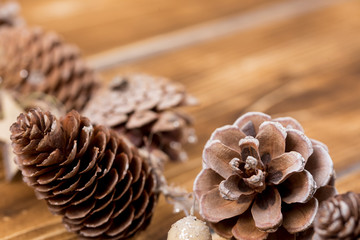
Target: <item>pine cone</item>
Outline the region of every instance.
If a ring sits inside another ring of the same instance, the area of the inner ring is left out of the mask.
[[[139,74],[116,78],[108,87],[102,91],[90,101],[83,113],[86,116],[90,116],[95,123],[100,123],[115,129],[122,134],[127,136],[130,141],[139,148],[149,147],[152,152],[165,152],[159,158],[169,158],[173,160],[184,160],[187,158],[182,146],[187,143],[196,141],[194,131],[191,127],[192,122],[189,116],[172,109],[183,106],[196,104],[196,100],[187,94],[183,86],[169,81],[163,78],[158,78]]]
[[[16,27],[14,28],[3,28],[0,32],[0,51],[1,55],[0,62],[0,75],[3,80],[3,87],[13,90],[20,95],[23,94],[27,95],[35,92],[39,92],[54,96],[65,105],[67,111],[74,109],[81,110],[90,98],[97,85],[97,78],[93,71],[89,69],[80,57],[79,51],[75,46],[64,43],[59,36],[53,33],[47,33],[38,28]]]
[[[24,24],[24,20],[19,16],[19,12],[20,8],[18,4],[15,2],[8,2],[4,3],[0,3],[0,27],[10,27],[19,26]]]
[[[229,125],[216,129],[205,146],[203,153],[203,169],[197,177],[194,183],[194,190],[200,204],[200,213],[211,225],[218,234],[228,238],[234,237],[238,239],[294,239],[294,234],[298,235],[311,226],[318,208],[318,202],[336,193],[331,176],[333,176],[333,163],[324,144],[306,137],[300,124],[290,117],[273,119],[268,115],[261,113],[248,113],[237,119],[233,125]]]
[[[135,148],[130,145],[121,137],[113,131],[101,126],[93,126],[87,118],[80,116],[75,110],[69,113],[59,121],[51,113],[32,109],[29,113],[20,115],[17,120],[11,127],[11,139],[13,143],[14,152],[17,156],[16,162],[22,172],[24,181],[35,190],[36,196],[40,199],[45,199],[51,212],[62,215],[63,222],[69,231],[75,232],[84,238],[95,239],[125,239],[147,226],[151,218],[158,196],[156,192],[155,177],[152,170],[147,161],[140,156]]]
[[[325,201],[320,205],[319,210],[317,214],[315,219],[314,226],[315,232],[314,239],[321,240],[332,239],[345,240],[360,239],[360,194],[356,194],[352,192],[348,192],[348,193],[335,196]]]

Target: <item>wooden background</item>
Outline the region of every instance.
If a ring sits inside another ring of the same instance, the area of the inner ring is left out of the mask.
[[[360,192],[360,93],[360,1],[354,0],[197,0],[172,1],[166,0],[85,0],[21,0],[23,15],[29,25],[39,25],[46,29],[57,31],[69,42],[77,44],[83,51],[84,56],[102,75],[105,82],[117,74],[131,72],[143,72],[168,77],[185,85],[189,91],[199,99],[201,104],[188,110],[196,119],[195,127],[200,141],[188,149],[190,160],[180,166],[174,163],[168,164],[165,172],[168,182],[176,184],[191,191],[194,178],[201,169],[201,153],[205,142],[215,128],[231,123],[242,114],[248,111],[263,111],[275,117],[292,116],[301,122],[308,136],[320,140],[328,145],[337,173],[337,186],[340,193],[351,190]],[[8,240],[25,239],[77,239],[73,234],[66,232],[59,216],[51,216],[43,202],[36,200],[31,189],[19,180],[7,184],[2,177],[0,183],[0,238]],[[145,232],[136,236],[135,240],[152,239],[156,240],[166,239],[166,234],[172,223],[184,215],[172,213],[172,207],[161,198],[151,225]]]

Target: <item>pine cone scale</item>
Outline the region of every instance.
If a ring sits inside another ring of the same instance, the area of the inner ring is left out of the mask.
[[[144,215],[146,208],[149,202],[149,198],[148,194],[144,191],[139,198],[140,199],[135,200],[134,203],[135,212],[134,217],[136,219],[142,216],[146,217]]]
[[[76,219],[85,218],[91,211],[95,206],[96,204],[96,200],[92,198],[89,198],[89,199],[75,206],[76,205],[73,205],[67,208],[64,215],[67,218],[72,219]]]
[[[314,180],[319,188],[326,185],[329,181],[332,175],[332,169],[325,166],[332,166],[333,164],[331,159],[329,155],[326,150],[322,147],[318,146],[314,146],[314,151],[307,163],[307,167],[309,171],[314,178]]]
[[[303,203],[308,201],[314,194],[316,190],[316,184],[311,174],[306,170],[299,172],[297,172],[288,177],[279,187],[280,190],[282,195],[282,201],[288,204],[297,203],[295,202]]]
[[[278,157],[271,160],[271,161],[268,165],[268,181],[272,183],[277,185],[281,183],[286,179],[290,176],[289,175],[294,173],[295,172],[302,172],[305,166],[305,162],[304,158],[297,152],[293,151],[292,152],[284,153]],[[281,169],[281,171],[278,170]]]
[[[106,224],[102,225],[104,226],[97,226],[95,231],[94,228],[90,228],[78,229],[81,233],[83,236],[92,238],[97,237],[101,235],[106,232],[109,228],[110,225]]]
[[[304,160],[308,160],[311,155],[313,154],[314,148],[309,138],[307,138],[305,134],[299,130],[295,129],[289,129],[288,131],[287,129],[286,146],[286,152],[290,152],[291,151],[300,153],[303,156]]]
[[[57,179],[66,171],[63,169],[59,170],[55,169],[54,171],[51,171],[42,175],[38,177],[37,181],[39,184],[39,186],[45,186]]]
[[[282,223],[283,218],[281,210],[281,198],[279,193],[276,188],[269,188],[257,196],[251,209],[251,212],[254,219],[255,225],[258,229],[262,231],[266,231],[278,228]]]
[[[98,190],[95,195],[95,199],[102,199],[114,190],[118,180],[118,175],[116,170],[114,169],[111,170],[111,171],[102,178],[99,179],[98,184]]]
[[[126,193],[127,193],[130,186],[132,182],[132,176],[130,172],[128,170],[127,173],[125,177],[120,181],[116,188],[114,199],[114,200],[118,200]]]
[[[122,197],[118,199],[114,198],[114,199],[116,202],[117,207],[116,208],[113,215],[113,218],[115,218],[119,215],[124,211],[125,211],[131,202],[132,200],[132,190],[130,190],[126,192]]]
[[[114,237],[122,232],[130,226],[133,220],[135,211],[133,207],[129,207],[123,212],[115,218],[113,219],[113,223],[109,230],[105,233],[107,236]]]
[[[136,187],[133,189],[136,189],[133,193],[132,199],[135,200],[136,200],[140,197],[142,192],[143,192],[145,185],[145,180],[146,182],[144,171],[142,171],[140,175],[138,180],[132,184]]]
[[[283,227],[290,233],[292,234],[304,231],[305,230],[312,224],[316,214],[318,207],[318,203],[317,199],[313,198],[308,201],[309,202],[303,203],[295,203],[290,205],[286,205],[284,209]]]
[[[90,216],[82,223],[85,227],[90,228],[96,228],[108,222],[113,213],[115,209],[115,208],[114,204],[109,204],[104,208],[98,211],[94,212],[92,212]]]
[[[81,162],[74,162],[74,157],[68,158],[73,160],[67,163],[68,165],[72,166],[72,168],[70,167],[71,170],[67,172],[66,173],[65,168],[63,171],[65,172],[58,176],[57,175],[57,179],[61,181],[62,180],[69,179],[73,177],[78,173],[79,173],[81,164],[79,163]],[[64,162],[59,166],[63,166],[61,165],[66,162]],[[72,150],[71,155],[73,152]],[[58,171],[61,172],[61,171],[62,170]],[[81,173],[83,173],[82,171]]]

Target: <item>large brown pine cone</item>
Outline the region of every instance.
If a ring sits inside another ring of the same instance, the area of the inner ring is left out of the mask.
[[[11,139],[13,143],[14,152],[17,156],[16,161],[22,172],[24,181],[35,190],[36,196],[40,199],[45,199],[51,212],[62,215],[63,222],[69,231],[75,232],[82,237],[92,239],[125,239],[147,226],[151,218],[158,196],[156,189],[156,179],[151,168],[145,159],[140,156],[135,148],[128,144],[124,139],[108,128],[101,126],[93,126],[87,118],[81,116],[75,111],[70,112],[62,120],[57,120],[52,114],[38,110],[32,110],[26,114],[21,114],[11,128]]]
[[[203,169],[196,178],[194,185],[194,190],[200,204],[200,213],[211,225],[218,234],[226,238],[247,239],[294,239],[294,235],[311,234],[311,230],[305,232],[312,224],[318,208],[318,202],[323,200],[336,193],[333,184],[333,164],[325,145],[317,141],[309,139],[304,133],[300,124],[290,117],[273,119],[268,115],[261,113],[247,113],[239,118],[233,125],[229,125],[216,129],[207,143],[203,152]]]
[[[340,240],[345,240],[360,239],[360,195],[352,192],[348,192],[348,193],[335,196],[321,203],[317,214],[315,219],[314,226],[315,232],[314,239],[319,240],[335,239]]]
[[[173,160],[184,160],[188,157],[183,149],[183,145],[189,142],[194,142],[196,139],[192,126],[192,122],[189,116],[174,109],[179,107],[196,104],[196,100],[187,94],[183,86],[167,80],[167,79],[140,74],[135,74],[117,78],[105,89],[97,94],[89,103],[83,112],[84,115],[90,117],[96,123],[100,123],[115,129],[122,134],[127,136],[131,142],[140,148],[150,148],[150,151],[159,150],[163,152],[160,158],[169,158]]]
[[[15,2],[8,2],[4,3],[0,3],[0,27],[10,27],[19,26],[24,24],[24,20],[19,16],[19,12],[20,8],[18,4]]]
[[[39,92],[54,96],[64,105],[67,111],[74,110],[81,110],[90,98],[97,85],[97,78],[93,71],[84,62],[80,57],[79,49],[74,46],[64,43],[60,37],[54,33],[44,32],[40,28],[17,27],[12,28],[3,28],[0,32],[0,77],[2,78],[4,87],[10,89],[19,94],[28,95],[34,92]]]

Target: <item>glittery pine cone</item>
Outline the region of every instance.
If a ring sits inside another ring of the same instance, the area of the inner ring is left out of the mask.
[[[326,146],[318,141],[309,139],[304,133],[300,124],[290,117],[273,119],[268,115],[261,113],[247,113],[236,120],[235,124],[217,128],[203,150],[203,169],[196,178],[194,185],[194,190],[200,205],[200,213],[211,225],[216,232],[226,238],[247,239],[294,239],[294,235],[301,236],[312,224],[320,202],[336,193],[333,184],[333,164]],[[306,234],[311,234],[311,228]]]
[[[335,196],[321,203],[317,214],[315,219],[314,226],[315,233],[314,238],[316,240],[325,240],[330,239],[345,240],[360,239],[360,195],[352,192],[348,192],[348,193]]]
[[[139,148],[148,148],[153,154],[157,154],[159,158],[175,160],[185,160],[187,157],[183,147],[186,143],[193,143],[196,139],[192,126],[192,122],[189,116],[176,110],[176,108],[196,104],[196,100],[187,94],[183,86],[167,80],[168,79],[154,77],[146,75],[136,74],[117,78],[105,89],[97,94],[89,103],[83,112],[84,116],[89,116],[96,123],[100,123],[115,129],[122,134],[127,136],[130,141]]]
[[[103,126],[93,126],[87,118],[81,116],[75,111],[70,112],[61,120],[56,119],[52,114],[38,110],[32,110],[26,114],[21,114],[11,128],[11,136],[14,152],[17,156],[16,162],[21,170],[25,182],[34,189],[37,197],[45,200],[51,212],[63,216],[63,222],[68,230],[76,233],[83,238],[94,239],[126,239],[147,226],[150,221],[158,196],[156,189],[156,177],[146,160],[139,155],[137,150],[113,131]]]
[[[2,79],[4,88],[9,89],[20,95],[29,95],[35,92],[39,92],[56,97],[65,107],[68,112],[73,109],[78,110],[82,110],[94,91],[97,85],[97,78],[93,71],[84,62],[80,57],[79,51],[75,46],[64,43],[60,37],[54,33],[44,32],[40,28],[17,27],[12,28],[3,28],[0,32],[0,76]]]

